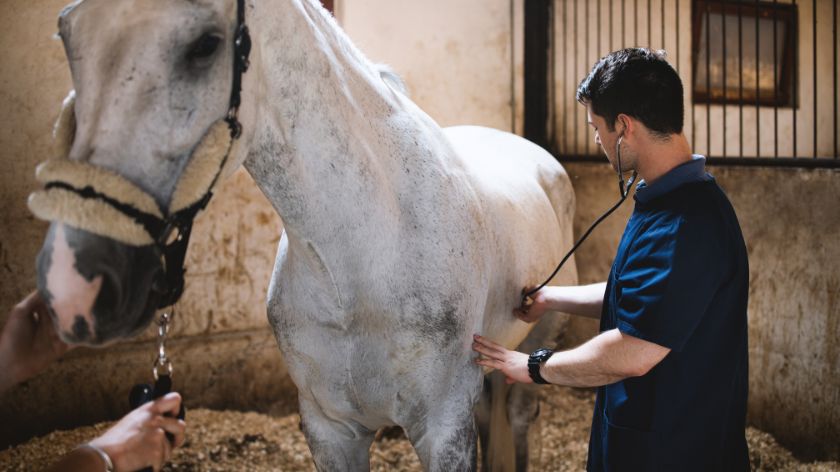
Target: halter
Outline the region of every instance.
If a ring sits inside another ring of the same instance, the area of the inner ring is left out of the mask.
[[[73,91],[64,103],[55,130],[56,139],[62,153],[59,158],[48,160],[37,167],[36,178],[44,184],[44,189],[30,195],[28,203],[30,209],[38,218],[49,221],[59,221],[100,236],[108,237],[124,244],[137,247],[152,245],[157,249],[164,272],[163,278],[154,282],[152,290],[160,295],[158,309],[172,305],[182,296],[184,285],[184,261],[194,218],[207,204],[212,196],[212,191],[228,161],[234,141],[241,136],[242,126],[237,117],[241,101],[242,75],[248,70],[251,41],[245,18],[244,0],[237,0],[237,22],[234,39],[233,78],[228,112],[225,117],[212,125],[196,147],[176,187],[168,208],[160,208],[152,196],[115,172],[83,162],[71,161],[68,157],[75,130],[74,106],[75,98]],[[177,237],[171,238],[174,230]]]

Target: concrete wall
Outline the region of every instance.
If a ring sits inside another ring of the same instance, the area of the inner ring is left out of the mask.
[[[522,20],[524,0],[428,0],[420,1],[398,0],[336,0],[335,12],[339,21],[357,45],[372,60],[389,64],[406,82],[412,99],[442,126],[465,124],[483,125],[511,131],[522,129],[522,87],[523,49]]]
[[[833,265],[840,260],[840,246],[835,242],[840,230],[840,213],[836,210],[840,195],[840,171],[768,168],[710,167],[710,171],[729,196],[738,215],[749,253],[750,263],[749,337],[750,384],[748,422],[772,434],[797,455],[807,459],[840,457],[840,385],[840,279]],[[565,166],[571,175],[577,198],[575,234],[581,234],[593,220],[617,200],[614,174],[608,164],[570,163]],[[596,230],[578,251],[577,260],[580,283],[591,283],[606,280],[624,226],[633,207],[629,201]],[[597,321],[573,318],[569,345],[577,344],[597,334]]]

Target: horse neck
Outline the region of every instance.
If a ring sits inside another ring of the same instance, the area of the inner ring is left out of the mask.
[[[271,0],[258,3],[252,15],[258,65],[255,82],[244,86],[253,88],[259,107],[245,165],[280,215],[290,236],[325,245],[340,231],[343,245],[353,244],[354,235],[364,236],[365,231],[353,232],[360,224],[386,228],[395,226],[402,196],[407,191],[422,193],[429,184],[429,173],[442,178],[449,167],[444,161],[450,154],[438,126],[412,103],[392,90],[381,78],[378,71],[356,48],[314,0]]]

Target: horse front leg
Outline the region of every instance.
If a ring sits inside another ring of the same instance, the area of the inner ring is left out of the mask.
[[[328,418],[314,402],[300,398],[300,411],[302,428],[318,471],[325,472],[341,471],[353,472],[370,470],[369,450],[374,438],[374,432],[353,421],[338,421]]]
[[[513,436],[513,441],[515,456],[515,471],[524,472],[529,469],[529,465],[540,465],[542,438],[540,434],[541,428],[538,420],[541,398],[538,390],[539,386],[520,384],[516,384],[511,386],[507,399],[507,411]]]
[[[479,430],[482,454],[482,472],[527,471],[530,465],[539,465],[540,442],[539,429],[535,430],[534,425],[539,412],[539,390],[531,385],[518,384],[508,385],[505,381],[505,376],[496,370],[485,377],[481,397],[475,409],[475,415]]]
[[[475,424],[472,411],[472,405],[465,405],[457,414],[451,415],[426,416],[426,420],[406,428],[410,440],[427,472],[476,471],[476,447],[477,437]]]

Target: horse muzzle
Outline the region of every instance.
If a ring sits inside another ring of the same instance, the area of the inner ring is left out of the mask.
[[[66,342],[74,344],[100,345],[116,339],[134,335],[148,325],[155,312],[161,296],[160,284],[164,277],[159,255],[153,246],[132,246],[60,223],[52,223],[37,259],[39,290],[47,302],[60,336]]]

